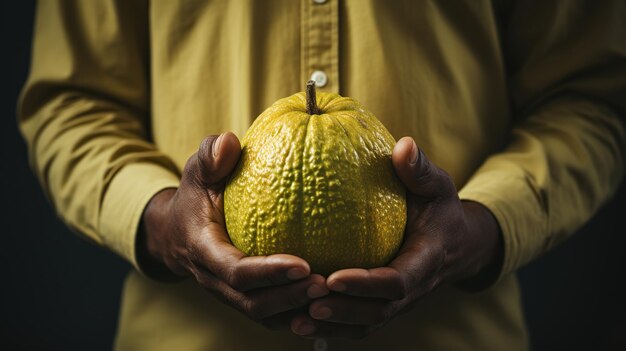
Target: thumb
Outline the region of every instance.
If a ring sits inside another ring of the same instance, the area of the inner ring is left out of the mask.
[[[404,137],[398,141],[394,148],[392,155],[392,162],[397,175],[412,194],[424,198],[434,198],[456,194],[456,189],[449,175],[429,160],[422,150],[418,149],[414,141],[411,137]]]
[[[199,146],[199,150],[189,159],[185,168],[185,173],[189,173],[195,183],[208,188],[222,183],[229,176],[236,166],[240,156],[241,148],[238,138],[232,132],[227,132],[218,136],[214,135],[206,137]]]

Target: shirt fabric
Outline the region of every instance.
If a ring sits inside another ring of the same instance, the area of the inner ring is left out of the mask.
[[[107,1],[49,0],[38,3],[31,73],[20,98],[19,124],[30,150],[31,163],[58,215],[77,233],[120,254],[139,270],[130,273],[125,285],[116,348],[120,350],[290,350],[319,349],[522,350],[528,347],[515,269],[542,254],[580,227],[610,196],[623,178],[626,143],[623,121],[626,111],[626,10],[624,1],[381,1],[367,0]],[[206,135],[232,131],[241,138],[255,117],[276,100],[303,90],[314,71],[323,71],[327,84],[317,89],[352,97],[372,111],[396,138],[412,136],[432,161],[452,175],[461,199],[479,201],[493,212],[502,230],[505,256],[498,279],[476,293],[445,285],[419,302],[416,307],[363,340],[308,340],[286,333],[268,331],[219,301],[190,280],[164,284],[142,274],[135,253],[135,237],[143,209],[154,194],[166,188],[177,187],[183,165]]]

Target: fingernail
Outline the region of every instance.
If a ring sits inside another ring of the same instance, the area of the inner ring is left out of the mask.
[[[327,288],[316,284],[312,284],[307,290],[307,296],[312,299],[318,298],[327,295],[329,292]]]
[[[295,330],[295,333],[299,335],[309,335],[315,332],[316,329],[314,325],[309,323],[303,322],[305,323],[301,323]]]
[[[414,165],[417,163],[418,159],[418,149],[414,141],[412,141],[413,145],[410,157],[409,162],[410,165]]]
[[[332,316],[332,311],[329,307],[323,306],[319,306],[321,307],[316,308],[311,311],[311,316],[316,319],[326,319]]]
[[[300,268],[292,268],[287,271],[287,278],[291,280],[298,280],[304,278],[308,275],[306,271],[305,271]]]
[[[224,134],[221,134],[215,141],[212,150],[213,156],[216,157],[220,147],[221,143],[223,139]]]
[[[335,281],[331,283],[330,282],[329,287],[330,289],[337,292],[343,292],[347,290],[347,288],[346,284],[341,282],[342,281]]]

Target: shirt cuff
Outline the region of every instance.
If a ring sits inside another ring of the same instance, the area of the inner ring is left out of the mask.
[[[489,170],[483,171],[479,170],[461,190],[459,194],[460,199],[478,202],[490,210],[496,219],[501,229],[504,249],[502,264],[499,271],[491,285],[495,283],[508,274],[532,260],[541,246],[548,231],[548,221],[547,214],[541,206],[540,198],[529,184],[530,180],[520,174],[497,170]]]
[[[175,172],[155,163],[134,163],[127,165],[120,170],[111,181],[103,201],[101,215],[99,223],[99,232],[105,245],[132,264],[137,270],[143,273],[137,261],[136,248],[136,238],[143,211],[152,197],[162,190],[169,188],[177,188],[179,184],[179,177]]]

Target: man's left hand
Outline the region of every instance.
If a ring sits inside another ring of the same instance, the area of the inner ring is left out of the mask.
[[[383,326],[394,317],[408,310],[422,297],[443,284],[471,280],[497,265],[501,255],[502,247],[499,227],[491,212],[482,205],[474,202],[460,201],[455,187],[449,175],[430,161],[417,147],[413,139],[405,137],[396,144],[392,156],[392,161],[397,175],[407,188],[407,223],[404,242],[395,259],[386,266],[370,269],[348,269],[337,271],[328,277],[327,286],[333,293],[311,303],[308,314],[300,314],[291,321],[291,328],[294,333],[308,337],[361,338]]]

